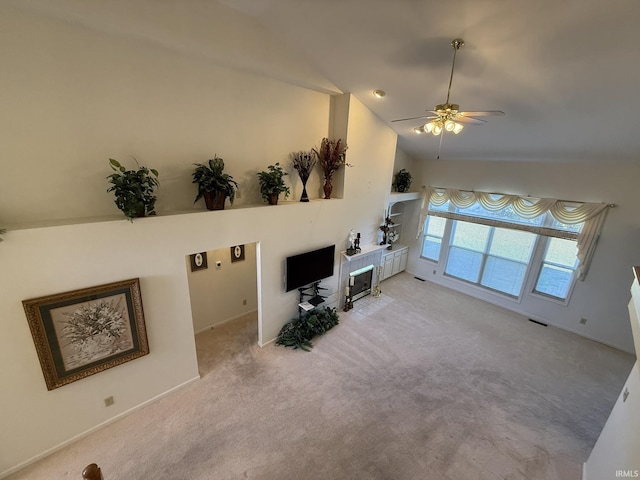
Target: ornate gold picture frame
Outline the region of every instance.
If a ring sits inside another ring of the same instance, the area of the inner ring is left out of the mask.
[[[149,350],[143,311],[139,280],[136,278],[98,286],[36,298],[22,301],[48,390],[54,389],[148,354]]]

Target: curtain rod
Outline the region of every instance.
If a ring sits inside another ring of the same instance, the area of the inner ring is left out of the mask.
[[[568,200],[556,199],[556,201],[567,203],[595,203],[593,202],[581,202],[573,200]],[[481,192],[486,193],[490,195],[509,195],[518,196],[522,198],[524,196],[518,195],[501,193],[497,192]],[[613,203],[612,203],[599,202],[610,208],[618,207]],[[457,189],[458,191],[476,193],[476,191],[472,190],[461,189]],[[447,190],[447,188],[443,187],[430,186],[431,188],[436,189],[443,190]],[[540,197],[533,197],[530,195],[526,195],[526,197],[531,198],[542,198]],[[427,186],[422,186],[422,189],[426,189]]]

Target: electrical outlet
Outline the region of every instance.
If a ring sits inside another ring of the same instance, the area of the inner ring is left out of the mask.
[[[581,318],[580,320],[580,324],[585,325],[587,323],[587,319],[585,318]]]
[[[110,396],[104,399],[105,408],[106,407],[108,407],[114,404],[115,403],[114,398],[113,396]]]
[[[243,301],[243,305],[246,306],[247,305],[247,301],[245,298]]]

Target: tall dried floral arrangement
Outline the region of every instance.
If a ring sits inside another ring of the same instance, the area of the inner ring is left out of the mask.
[[[323,138],[319,149],[314,148],[312,151],[317,155],[324,174],[325,186],[324,184],[325,199],[330,198],[332,187],[331,181],[333,174],[343,166],[350,166],[346,161],[345,153],[348,148],[347,144],[342,139],[334,140]]]
[[[298,173],[303,184],[303,192],[300,201],[303,202],[309,202],[308,195],[306,189],[306,185],[311,173],[317,162],[317,154],[312,150],[310,151],[302,151],[294,152],[290,154],[293,166]]]

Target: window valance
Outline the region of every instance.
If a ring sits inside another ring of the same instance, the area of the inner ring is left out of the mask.
[[[535,218],[548,212],[558,221],[565,224],[572,224],[585,223],[577,237],[578,258],[579,262],[578,273],[578,278],[584,279],[590,262],[608,210],[609,204],[576,202],[546,198],[523,197],[515,195],[468,191],[426,186],[422,205],[418,235],[422,234],[426,218],[429,213],[429,205],[441,206],[449,202],[459,208],[468,208],[478,203],[485,209],[489,211],[499,211],[509,206],[521,217],[527,219]],[[444,212],[439,211],[438,216],[454,218],[453,212]],[[507,222],[503,222],[503,226],[507,228],[512,226]]]

